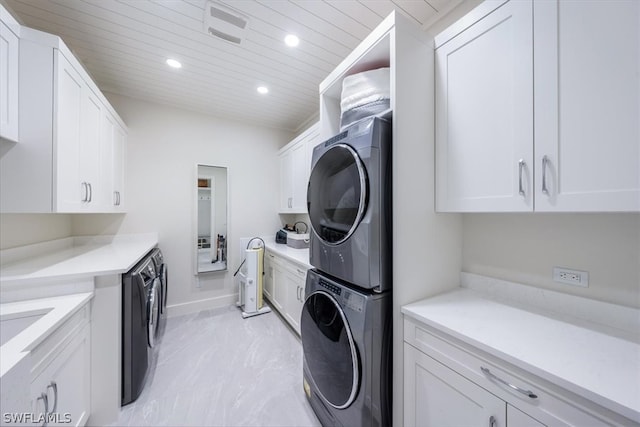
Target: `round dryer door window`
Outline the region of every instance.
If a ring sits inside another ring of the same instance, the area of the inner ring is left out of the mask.
[[[331,244],[340,244],[351,236],[365,213],[367,200],[367,181],[366,172],[362,163],[356,152],[349,146],[345,144],[336,144],[324,153],[316,163],[310,175],[307,197],[308,210],[311,224],[316,234],[324,241]]]
[[[315,291],[305,301],[301,318],[301,337],[304,356],[311,376],[320,394],[327,403],[336,408],[341,409],[348,407],[355,399],[359,383],[359,367],[356,347],[343,311],[334,298],[325,291]]]

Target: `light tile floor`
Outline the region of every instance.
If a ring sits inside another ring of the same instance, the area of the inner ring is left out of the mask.
[[[144,390],[136,401],[122,408],[116,426],[320,426],[319,422],[305,397],[302,387],[302,348],[299,339],[274,312],[243,320],[239,308],[232,306],[215,310],[206,310],[196,314],[169,318]]]

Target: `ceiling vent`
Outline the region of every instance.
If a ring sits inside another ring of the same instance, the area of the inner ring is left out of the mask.
[[[207,1],[205,6],[204,17],[204,31],[213,36],[235,44],[241,44],[247,28],[248,18],[237,11],[227,6],[214,1]]]

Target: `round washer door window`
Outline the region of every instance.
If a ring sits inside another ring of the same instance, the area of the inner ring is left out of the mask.
[[[307,196],[307,204],[311,225],[317,235],[325,242],[331,244],[340,244],[350,237],[365,213],[367,200],[367,181],[366,172],[362,163],[356,152],[349,146],[345,144],[336,144],[324,153],[316,163],[310,175]]]
[[[339,410],[348,407],[355,399],[359,383],[359,367],[356,347],[343,311],[335,299],[328,293],[324,291],[315,291],[305,301],[301,318],[301,337],[304,355],[308,368],[322,398],[329,404]]]

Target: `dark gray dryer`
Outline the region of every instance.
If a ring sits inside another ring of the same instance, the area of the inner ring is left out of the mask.
[[[391,289],[392,260],[391,245],[392,220],[391,163],[391,122],[383,118],[373,117],[355,123],[339,134],[314,148],[307,197],[307,204],[312,230],[310,237],[310,264],[323,272],[359,287],[381,292]]]
[[[301,318],[301,335],[304,359],[303,364],[304,386],[306,395],[323,426],[377,427],[391,425],[391,348],[392,342],[391,319],[391,292],[375,293],[348,286],[343,282],[327,277],[315,269],[308,270],[305,294],[305,301]]]
[[[158,315],[157,339],[161,339],[166,324],[167,310],[168,275],[168,268],[163,256],[162,252],[158,247],[152,251],[151,255],[156,269],[156,274],[159,280],[159,292]]]

